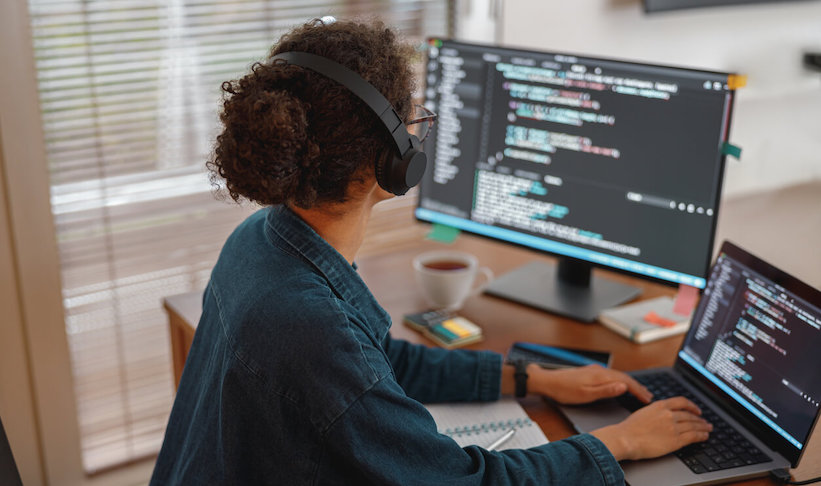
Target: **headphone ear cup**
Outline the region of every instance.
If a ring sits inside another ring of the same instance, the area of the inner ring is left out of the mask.
[[[412,187],[418,184],[424,174],[427,163],[427,156],[421,149],[421,144],[415,136],[411,136],[411,148],[405,153],[403,158],[397,157],[393,150],[389,156],[384,157],[375,164],[375,173],[378,184],[385,190],[395,195],[403,195]]]
[[[382,189],[389,192],[393,193],[393,192],[389,183],[388,176],[391,172],[391,166],[395,165],[396,157],[393,150],[391,150],[376,160],[375,167],[375,174],[377,182]]]
[[[380,183],[383,188],[395,195],[403,195],[412,187],[418,184],[424,174],[427,163],[427,156],[421,149],[421,144],[415,136],[410,136],[411,147],[405,152],[401,158],[394,155],[389,161],[385,162],[385,167],[382,168],[382,175],[384,179],[384,185]]]
[[[403,155],[403,169],[401,179],[404,190],[400,193],[403,194],[420,182],[426,169],[427,163],[427,155],[422,149],[421,141],[414,135],[410,135],[411,149]]]
[[[425,172],[427,163],[427,157],[426,153],[420,150],[413,149],[406,155],[403,181],[404,189],[403,194],[409,189],[417,185],[421,180]]]

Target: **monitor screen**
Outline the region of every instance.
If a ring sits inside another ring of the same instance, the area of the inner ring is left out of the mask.
[[[583,265],[578,269],[557,268],[558,278],[588,289],[580,292],[577,299],[590,300],[589,270],[584,265],[593,265],[667,282],[703,288],[711,256],[723,174],[723,147],[727,139],[734,93],[731,74],[564,54],[495,47],[430,38],[426,73],[425,106],[439,114],[438,122],[424,146],[430,163],[420,187],[417,218],[563,257],[560,264]],[[511,278],[520,284],[497,295],[513,298],[544,282],[544,278],[517,274]],[[535,305],[546,298],[538,295],[516,300]],[[594,306],[614,306],[609,297]],[[623,301],[636,296],[635,292],[618,297]],[[493,285],[506,286],[505,278]]]

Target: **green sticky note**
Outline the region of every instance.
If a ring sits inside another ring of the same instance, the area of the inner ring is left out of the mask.
[[[740,160],[741,153],[742,149],[739,147],[729,143],[730,142],[724,142],[722,149],[722,153],[725,155],[731,156],[735,158]]]
[[[446,243],[451,243],[460,235],[460,230],[456,228],[436,223],[434,223],[432,228],[426,237],[429,239]]]
[[[437,335],[441,338],[448,342],[453,341],[459,338],[459,336],[450,330],[446,328],[441,324],[437,324],[431,328],[432,332]]]

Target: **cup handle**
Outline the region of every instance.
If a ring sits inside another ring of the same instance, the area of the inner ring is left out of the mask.
[[[475,286],[471,291],[469,295],[471,297],[475,296],[482,292],[494,278],[494,273],[490,268],[486,267],[481,267],[477,270],[484,276],[486,281],[480,284]]]

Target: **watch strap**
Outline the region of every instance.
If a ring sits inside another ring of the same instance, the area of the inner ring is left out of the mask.
[[[515,393],[515,397],[523,397],[527,395],[527,380],[529,375],[526,370],[528,363],[527,361],[522,360],[514,362],[515,372],[514,370]]]

